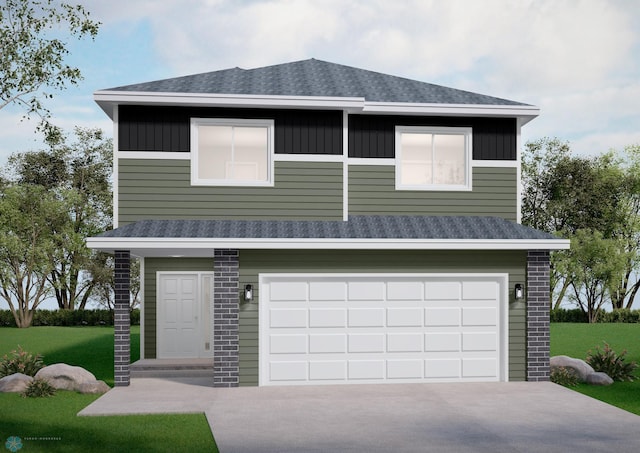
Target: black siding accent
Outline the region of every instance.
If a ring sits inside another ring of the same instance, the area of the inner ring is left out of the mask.
[[[395,129],[396,125],[411,126],[428,126],[469,127],[473,128],[473,159],[480,160],[516,160],[516,139],[517,127],[515,118],[466,118],[444,117],[393,116],[349,115],[349,157],[362,158],[395,158]]]
[[[342,111],[285,110],[222,108],[199,108],[160,106],[144,106],[122,105],[119,109],[119,127],[118,142],[120,151],[190,152],[190,119],[194,117],[213,118],[273,119],[275,126],[275,154],[323,154],[338,155],[342,154]]]

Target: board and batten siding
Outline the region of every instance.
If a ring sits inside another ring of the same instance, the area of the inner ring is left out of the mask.
[[[142,219],[305,219],[342,220],[343,196],[343,171],[341,162],[275,162],[275,187],[190,186],[190,160],[140,159],[120,159],[119,164],[118,218],[120,227]]]
[[[463,127],[469,127],[473,129],[472,137],[473,159],[478,160],[517,160],[517,124],[515,118],[484,118],[399,116],[349,115],[349,157],[362,158],[395,158],[395,126]]]
[[[274,142],[275,154],[319,154],[342,155],[342,111],[331,111],[231,108],[210,108],[121,105],[119,109],[118,145],[120,151],[186,152],[190,152],[190,118],[228,118],[251,119],[273,119],[275,131]]]
[[[247,304],[241,297],[239,327],[240,386],[257,386],[259,377],[259,331],[258,306],[260,297],[258,277],[260,273],[451,273],[509,273],[509,381],[522,381],[526,379],[526,308],[524,302],[515,302],[513,292],[514,283],[525,283],[526,252],[516,251],[381,251],[322,251],[298,250],[292,251],[240,250],[240,289],[249,283],[254,287],[254,300]]]
[[[374,165],[349,166],[349,211],[351,215],[475,215],[500,217],[513,221],[517,221],[517,169],[513,167],[472,167],[472,191],[457,191],[395,190],[395,166]]]
[[[144,267],[144,300],[143,304],[144,328],[144,356],[147,360],[156,358],[157,333],[157,281],[156,277],[158,271],[167,272],[185,271],[202,272],[213,272],[214,267],[213,252],[211,258],[145,258]]]

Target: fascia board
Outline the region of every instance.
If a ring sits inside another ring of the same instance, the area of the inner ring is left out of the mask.
[[[373,102],[366,102],[361,113],[380,114],[432,115],[449,116],[484,117],[515,117],[523,119],[521,124],[525,124],[540,115],[539,107],[528,105],[486,105],[464,104],[440,104],[418,103],[395,103]]]
[[[245,249],[333,249],[356,250],[564,250],[570,248],[570,241],[562,239],[534,240],[523,239],[487,240],[463,239],[347,239],[297,239],[209,238],[96,238],[87,238],[87,246],[92,249],[107,251],[122,249],[150,250],[157,249],[211,249],[222,248]]]
[[[534,106],[451,104],[372,102],[367,102],[364,98],[358,97],[281,96],[226,94],[189,93],[114,91],[103,90],[94,92],[94,99],[103,110],[111,117],[114,104],[155,105],[205,106],[228,107],[275,108],[280,107],[293,108],[340,109],[353,113],[409,115],[435,115],[444,116],[517,117],[525,124],[539,115],[540,109]]]
[[[121,104],[152,105],[206,106],[229,107],[274,108],[278,107],[301,108],[334,109],[342,109],[352,111],[360,111],[364,104],[364,98],[352,97],[284,96],[225,94],[150,92],[116,91],[96,91],[93,98],[107,114],[111,116],[112,105]]]

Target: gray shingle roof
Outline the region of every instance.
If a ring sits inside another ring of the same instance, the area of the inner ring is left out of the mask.
[[[496,217],[464,216],[350,216],[348,221],[251,220],[142,220],[104,233],[97,237],[124,238],[191,238],[316,239],[431,239],[526,240],[547,240],[556,238],[549,234]]]
[[[488,105],[506,105],[521,106],[528,105],[517,102],[380,73],[314,59],[300,61],[252,69],[234,68],[112,88],[106,91],[163,92],[182,93],[256,95],[293,96],[348,97],[364,98],[368,102]]]

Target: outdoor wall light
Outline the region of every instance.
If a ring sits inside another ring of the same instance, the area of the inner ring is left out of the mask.
[[[244,299],[249,302],[252,301],[253,297],[253,289],[251,284],[247,284],[244,289]]]
[[[523,298],[524,296],[524,294],[523,285],[518,283],[518,284],[515,285],[514,292],[514,296],[516,300],[519,300]]]

